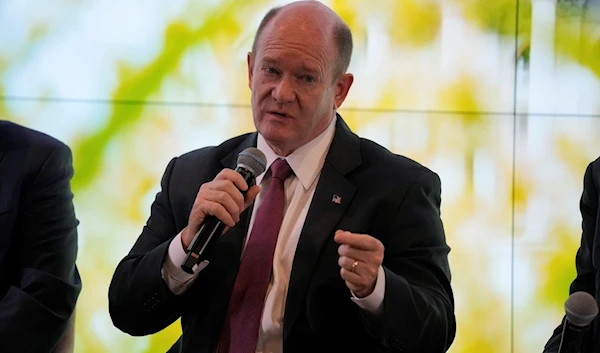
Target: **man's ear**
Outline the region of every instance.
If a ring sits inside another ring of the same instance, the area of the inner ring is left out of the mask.
[[[335,89],[335,98],[334,96],[335,104],[335,109],[338,109],[342,104],[346,98],[349,91],[353,83],[354,79],[353,74],[347,73],[342,75],[337,79]]]
[[[252,89],[253,68],[254,59],[253,56],[251,52],[248,52],[247,56],[248,76],[248,84],[250,89]]]

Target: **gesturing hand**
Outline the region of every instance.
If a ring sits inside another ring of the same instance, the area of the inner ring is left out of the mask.
[[[338,249],[339,257],[338,263],[341,268],[340,273],[348,288],[353,292],[356,297],[363,298],[371,294],[374,290],[377,279],[379,268],[382,264],[384,253],[384,246],[378,239],[366,234],[357,234],[345,231],[337,230],[334,239],[340,245]]]

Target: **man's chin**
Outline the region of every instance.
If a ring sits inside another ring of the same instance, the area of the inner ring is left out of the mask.
[[[272,133],[266,132],[268,133],[261,133],[264,139],[271,145],[275,145],[277,146],[284,145],[290,141],[290,136],[288,135],[280,134],[276,133]]]
[[[279,143],[288,140],[293,137],[293,133],[294,129],[290,126],[280,124],[267,121],[263,121],[259,126],[258,130],[264,138],[274,142],[276,141]]]

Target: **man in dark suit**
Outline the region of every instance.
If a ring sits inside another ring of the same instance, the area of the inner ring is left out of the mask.
[[[77,252],[77,230],[78,222],[75,216],[70,183],[73,173],[71,151],[66,145],[49,136],[6,121],[0,121],[0,352],[71,352],[73,348],[72,319],[77,299],[81,289],[81,282],[75,263]]]
[[[582,233],[581,244],[576,255],[576,265],[577,275],[570,287],[570,294],[580,291],[586,292],[596,297],[596,302],[600,305],[600,236],[600,208],[600,157],[588,165],[584,176],[583,191],[580,202],[580,208],[582,216]],[[585,345],[585,353],[599,352],[600,348],[600,322],[597,317],[591,324]],[[556,329],[544,349],[544,353],[553,353],[558,352],[563,326],[562,322]]]
[[[354,135],[336,111],[342,105],[354,79],[347,71],[352,50],[351,31],[333,11],[317,1],[302,1],[271,10],[261,22],[247,64],[254,122],[258,132],[233,138],[216,147],[203,148],[173,159],[168,165],[146,226],[129,254],[118,264],[109,291],[109,311],[116,327],[134,336],[156,333],[181,317],[183,334],[171,352],[429,352],[446,352],[455,336],[454,304],[447,256],[449,251],[440,217],[440,180],[435,173],[411,160],[393,154],[377,144]],[[186,249],[207,215],[216,216],[230,228],[218,239],[209,262],[201,262],[191,275],[179,269]],[[237,155],[247,147],[257,147],[267,156],[267,169],[250,188],[239,174],[229,169],[235,166]]]

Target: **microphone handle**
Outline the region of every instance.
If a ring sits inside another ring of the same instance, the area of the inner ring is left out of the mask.
[[[586,339],[589,327],[588,325],[582,327],[571,324],[565,316],[563,327],[563,331],[561,335],[561,341],[559,346],[558,353],[579,353],[584,352],[584,346]]]
[[[186,256],[181,266],[182,270],[190,274],[194,274],[193,267],[199,263],[205,260],[209,257],[219,238],[226,226],[221,220],[213,216],[207,216],[186,251]],[[237,166],[236,171],[241,174],[248,185],[250,187],[255,184],[255,177],[248,169],[241,165]],[[241,192],[245,196],[246,192]]]

